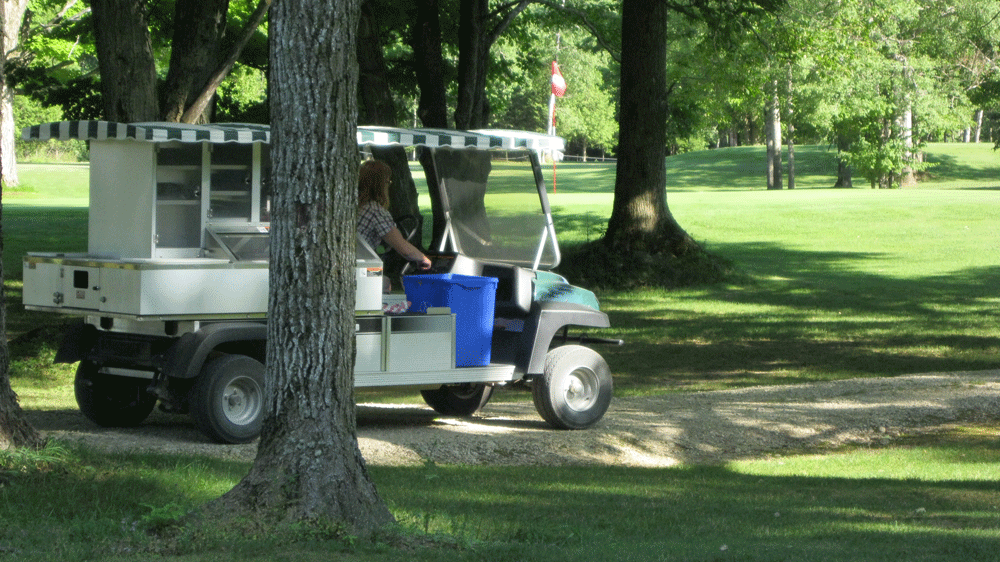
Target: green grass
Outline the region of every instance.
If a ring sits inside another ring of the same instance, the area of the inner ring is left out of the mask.
[[[19,560],[88,559],[146,560],[159,551],[172,560],[573,560],[984,560],[995,561],[1000,527],[1000,433],[995,426],[958,428],[946,434],[909,438],[880,447],[823,451],[710,466],[641,469],[617,467],[369,467],[372,475],[400,523],[407,548],[391,537],[371,546],[312,534],[291,537],[193,536],[182,534],[152,544],[144,529],[169,524],[174,516],[218,496],[246,473],[247,464],[177,456],[104,454],[70,447],[58,459],[40,462],[0,458],[0,552]],[[668,204],[681,225],[707,248],[733,261],[746,275],[732,283],[677,291],[650,289],[599,294],[614,326],[603,335],[625,338],[625,347],[601,349],[614,371],[617,396],[940,371],[995,369],[1000,355],[998,186],[1000,159],[988,146],[932,145],[927,159],[938,164],[916,190],[825,189],[832,184],[833,159],[824,147],[797,148],[798,190],[764,191],[760,146],[695,153],[668,158]],[[20,256],[26,251],[79,251],[86,247],[86,170],[76,167],[64,188],[55,168],[38,168],[29,189],[3,194],[9,329],[13,335],[29,334],[12,342],[13,383],[27,409],[72,409],[72,367],[49,367],[57,331],[43,326],[65,319],[24,312],[19,305]],[[552,201],[564,245],[600,237],[612,205],[613,164],[560,164]],[[522,393],[499,393],[500,399],[526,399]]]
[[[740,560],[894,561],[995,560],[1000,524],[997,481],[1000,477],[1000,447],[996,428],[976,427],[905,440],[891,447],[847,449],[710,466],[645,469],[617,467],[474,467],[466,466],[370,467],[371,474],[400,524],[397,530],[372,544],[347,542],[319,534],[250,537],[224,532],[195,535],[179,529],[156,541],[145,534],[150,529],[170,529],[177,517],[228,490],[248,470],[249,464],[196,457],[100,454],[70,447],[54,462],[0,461],[0,549],[20,560],[145,560],[158,551],[171,560],[338,560],[525,561],[629,560],[634,561]]]

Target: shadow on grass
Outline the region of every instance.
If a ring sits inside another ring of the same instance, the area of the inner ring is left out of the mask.
[[[408,524],[490,540],[491,559],[546,560],[866,560],[988,560],[995,556],[995,532],[999,526],[994,505],[995,482],[925,482],[878,478],[862,479],[749,475],[718,466],[665,469],[569,468],[536,472],[524,482],[511,477],[510,470],[488,467],[375,468],[371,469],[383,494]]]
[[[1000,309],[997,305],[995,287],[1000,286],[1000,265],[974,268],[948,275],[935,275],[917,279],[901,279],[854,270],[846,264],[884,259],[883,255],[846,252],[802,252],[770,244],[716,245],[713,250],[741,264],[753,264],[753,282],[649,296],[644,309],[642,292],[602,295],[616,334],[628,343],[623,347],[606,351],[620,389],[637,391],[676,387],[720,388],[724,386],[786,383],[850,377],[886,376],[927,372],[995,369],[1000,367]]]
[[[962,189],[984,189],[995,190],[1000,189],[1000,178],[998,178],[998,162],[994,159],[988,162],[983,162],[978,166],[963,162],[954,155],[940,152],[931,152],[927,154],[926,161],[932,165],[923,175],[931,182],[968,182],[977,186]]]

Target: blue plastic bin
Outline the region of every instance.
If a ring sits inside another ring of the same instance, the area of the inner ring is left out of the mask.
[[[497,278],[469,276],[448,273],[444,274],[412,275],[403,277],[403,284],[407,298],[411,303],[410,311],[424,313],[430,307],[448,307],[456,316],[456,367],[488,366],[491,359],[491,347],[497,283]]]

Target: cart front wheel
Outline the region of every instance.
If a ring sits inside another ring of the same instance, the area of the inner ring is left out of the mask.
[[[601,419],[609,407],[613,389],[613,382],[608,365],[598,353],[583,346],[570,345],[556,348],[547,353],[543,374],[533,381],[533,397],[536,410],[546,422],[559,429],[584,429],[591,426]]]
[[[102,374],[98,372],[98,367],[92,362],[83,359],[79,364],[76,374],[74,387],[77,404],[82,413],[93,422],[103,427],[131,427],[139,425],[148,417],[156,403],[157,398],[148,392],[149,381],[145,379]]]
[[[477,412],[486,405],[492,395],[493,387],[488,385],[468,383],[457,385],[445,385],[436,389],[420,391],[426,403],[440,414],[455,416],[470,416]]]
[[[236,444],[249,442],[257,438],[261,430],[264,389],[264,365],[255,359],[248,356],[234,354],[220,356],[206,363],[189,396],[190,413],[200,430],[211,439],[218,442]]]

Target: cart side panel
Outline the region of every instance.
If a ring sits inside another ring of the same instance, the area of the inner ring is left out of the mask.
[[[91,256],[112,259],[143,259],[152,257],[153,248],[154,218],[151,212],[155,195],[155,145],[150,142],[116,141],[90,141],[90,188],[88,252]]]

